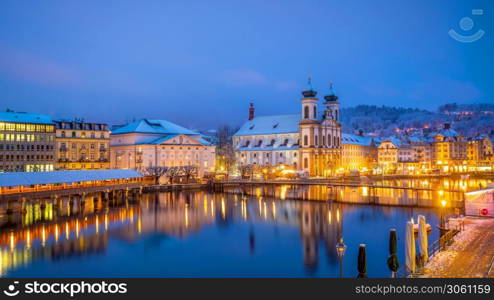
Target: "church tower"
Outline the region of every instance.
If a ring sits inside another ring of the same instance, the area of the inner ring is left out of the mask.
[[[341,163],[342,147],[342,138],[340,118],[340,111],[338,99],[334,90],[332,82],[330,85],[330,93],[324,97],[325,101],[323,104],[325,108],[323,120],[321,124],[321,134],[323,138],[322,164],[321,168],[324,169],[324,176],[330,176],[335,175],[337,168],[339,168]]]
[[[299,123],[300,141],[300,158],[299,165],[301,170],[308,172],[310,176],[316,176],[315,172],[314,161],[315,157],[314,156],[315,149],[319,146],[319,134],[320,122],[318,119],[317,114],[318,98],[316,98],[317,92],[313,90],[311,83],[311,78],[309,78],[309,89],[302,92],[303,98],[301,98],[301,119]]]

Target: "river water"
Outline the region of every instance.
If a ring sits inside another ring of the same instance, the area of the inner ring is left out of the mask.
[[[389,230],[395,228],[398,233],[398,254],[402,271],[404,263],[404,229],[407,221],[422,214],[431,225],[430,243],[439,237],[437,227],[441,213],[448,214],[455,212],[453,208],[380,205],[360,203],[344,203],[322,197],[302,200],[279,195],[279,191],[272,195],[255,191],[251,194],[210,193],[203,190],[144,194],[133,197],[118,197],[106,202],[96,195],[87,195],[83,202],[61,198],[53,201],[40,199],[29,201],[24,210],[0,215],[0,275],[4,277],[335,277],[339,276],[339,262],[335,249],[338,236],[342,236],[347,247],[343,262],[343,277],[357,276],[357,256],[359,244],[367,244],[368,276],[373,277],[387,277],[391,274],[387,267]],[[312,193],[319,194],[318,187],[311,187]],[[363,195],[361,190],[345,192]],[[435,202],[440,195],[431,195]]]

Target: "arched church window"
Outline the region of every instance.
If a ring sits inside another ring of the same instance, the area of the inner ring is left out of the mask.
[[[331,146],[332,144],[332,139],[331,134],[328,134],[328,146]]]
[[[307,146],[308,144],[308,136],[306,135],[304,135],[304,145]]]
[[[304,106],[304,119],[309,119],[309,106],[305,105],[307,106]]]
[[[317,108],[315,105],[313,108],[313,118],[316,119],[317,119]]]

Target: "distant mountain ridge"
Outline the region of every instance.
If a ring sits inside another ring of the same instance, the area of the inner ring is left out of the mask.
[[[442,127],[444,123],[450,123],[453,129],[467,137],[472,137],[482,134],[494,135],[494,104],[485,103],[479,104],[461,104],[451,103],[439,107],[437,111],[430,111],[421,109],[368,105],[361,105],[341,109],[341,114],[343,126],[343,131],[347,133],[355,133],[362,129],[365,133],[380,136],[392,136],[427,128],[438,129]]]

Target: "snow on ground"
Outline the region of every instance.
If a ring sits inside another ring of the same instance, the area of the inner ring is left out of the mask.
[[[483,277],[488,269],[490,261],[494,255],[494,219],[466,217],[462,219],[465,223],[465,229],[461,232],[457,234],[452,245],[432,257],[425,267],[425,274],[421,277]]]

